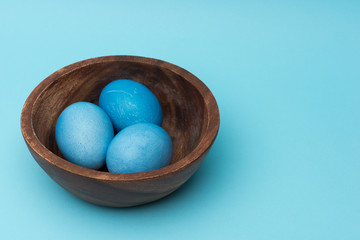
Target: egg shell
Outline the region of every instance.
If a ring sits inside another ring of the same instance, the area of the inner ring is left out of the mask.
[[[121,130],[114,138],[110,144],[107,153],[106,162],[109,172],[116,173],[125,173],[144,172],[153,170],[167,166],[171,160],[173,149],[171,138],[165,130],[155,124],[147,123],[138,123]]]
[[[105,164],[106,152],[109,144],[114,136],[114,130],[110,119],[104,111],[98,106],[94,104],[86,102],[77,102],[67,107],[60,115],[57,121],[55,133],[56,140],[60,151],[67,160],[75,164],[92,169],[98,169]]]
[[[163,115],[160,103],[154,94],[144,85],[135,81],[123,79],[112,82],[105,86],[100,95],[99,101],[99,105],[109,116],[116,131],[117,132],[124,128],[137,123],[144,122],[154,123],[155,124],[161,126],[163,118]]]

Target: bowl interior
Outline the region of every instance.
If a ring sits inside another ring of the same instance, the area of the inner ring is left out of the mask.
[[[111,61],[107,62],[95,63],[83,66],[67,71],[66,69],[55,73],[55,80],[50,83],[40,94],[34,103],[32,115],[31,117],[34,131],[41,143],[49,150],[59,156],[62,157],[55,140],[55,130],[56,122],[59,116],[64,109],[71,104],[80,101],[87,101],[97,104],[100,93],[105,86],[112,81],[119,79],[130,79],[141,83],[148,87],[159,99],[163,112],[163,123],[162,127],[168,132],[173,142],[174,151],[171,163],[177,162],[193,150],[197,145],[204,134],[206,127],[204,123],[207,123],[206,105],[202,96],[193,84],[180,75],[168,69],[158,65],[153,65],[145,63],[121,61]]]

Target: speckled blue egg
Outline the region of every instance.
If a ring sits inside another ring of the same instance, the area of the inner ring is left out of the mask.
[[[155,95],[144,85],[135,81],[123,79],[121,80],[117,80],[110,83],[102,90],[99,100],[99,106],[104,109],[110,118],[116,131],[117,132],[124,128],[137,123],[146,122],[152,123],[161,126],[163,117],[161,106]]]
[[[121,130],[114,138],[110,144],[107,153],[106,162],[109,172],[116,173],[129,173],[150,171],[167,166],[170,162],[172,156],[173,148],[171,138],[165,130],[155,124],[147,123],[138,123]]]
[[[94,104],[86,102],[78,102],[69,106],[62,112],[57,121],[55,133],[57,144],[62,154],[68,161],[81,166],[92,169],[98,169],[105,164],[106,154],[108,146],[114,136],[114,130],[110,119],[104,111],[98,106]]]

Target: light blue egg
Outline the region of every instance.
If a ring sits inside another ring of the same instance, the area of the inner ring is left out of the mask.
[[[94,104],[86,102],[78,102],[69,106],[62,112],[57,121],[55,133],[57,144],[64,157],[69,161],[73,163],[87,168],[96,169],[102,167],[105,163],[107,149],[109,144],[114,136],[114,130],[110,119],[107,115],[101,108]]]
[[[117,132],[122,129],[131,125],[142,122],[149,122],[161,126],[163,117],[161,106],[155,95],[144,85],[134,81],[122,79],[123,80],[117,80],[110,83],[102,90],[99,100],[99,106],[104,109],[109,116]]]
[[[147,123],[138,123],[121,130],[113,139],[109,146],[106,157],[106,162],[109,172],[116,173],[129,173],[150,171],[167,166],[171,160],[173,149],[171,139],[165,130],[155,124]]]

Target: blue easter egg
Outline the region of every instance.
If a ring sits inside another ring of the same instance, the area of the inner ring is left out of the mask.
[[[170,162],[172,155],[173,148],[170,136],[169,136],[165,130],[155,124],[147,123],[137,123],[139,124],[132,125],[122,130],[117,134],[109,145],[106,157],[106,164],[109,172],[116,173],[129,173],[150,171],[167,166]]]
[[[137,123],[144,122],[154,123],[155,124],[161,126],[163,118],[161,106],[155,95],[144,85],[134,81],[122,79],[123,80],[117,80],[110,83],[102,90],[99,100],[99,106],[109,115],[114,127],[117,132],[124,128]]]
[[[100,168],[105,164],[106,152],[109,144],[114,136],[114,130],[110,119],[107,115],[101,108],[94,104],[86,102],[78,102],[69,106],[62,112],[57,121],[55,133],[57,144],[64,157],[69,161],[73,163],[87,168],[96,169]]]

